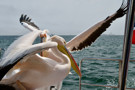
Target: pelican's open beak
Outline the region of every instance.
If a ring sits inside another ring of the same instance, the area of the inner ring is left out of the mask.
[[[72,68],[73,68],[76,73],[81,77],[82,76],[79,68],[76,62],[71,54],[67,49],[65,46],[59,45],[58,44],[58,49],[63,53],[67,55],[70,59]]]

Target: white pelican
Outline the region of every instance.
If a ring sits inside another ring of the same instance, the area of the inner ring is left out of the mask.
[[[72,39],[68,42],[66,44],[66,48],[67,46],[68,50],[73,51],[80,50],[86,47],[91,45],[93,41],[94,42],[106,29],[107,28],[108,28],[112,22],[113,21],[118,18],[124,16],[127,10],[127,6],[126,8],[123,4],[118,11],[117,9],[117,12],[110,16],[109,16],[104,20],[98,23],[89,29],[78,35]],[[24,26],[30,30],[35,31],[40,29],[33,23],[29,21],[31,21],[31,19],[27,18],[26,19],[26,15],[25,18],[26,21],[21,21],[21,22]],[[54,56],[52,52],[51,51],[55,50],[53,49],[54,50],[50,49],[52,50],[47,50],[47,53],[45,54],[50,54],[45,57],[40,58],[41,61],[43,58],[47,58],[48,57],[52,59],[55,58],[56,62],[59,62],[58,58],[57,60],[56,57],[52,57]],[[52,37],[50,37],[54,39],[55,38],[56,41],[60,41],[58,40],[62,41],[60,40],[64,41],[63,43],[65,46],[65,40],[61,39],[61,37],[55,36]],[[11,74],[17,69],[15,68],[13,68],[6,76],[14,77],[15,76]],[[21,68],[21,65],[18,63],[15,67]],[[42,56],[36,55],[32,56],[34,57],[34,56],[38,57],[38,58],[34,58],[38,60],[39,60],[39,56],[40,57]],[[32,60],[33,59],[29,58],[30,60],[26,60],[29,61],[31,60],[31,62],[35,61],[37,60]],[[60,51],[66,54],[67,52],[65,53],[65,50],[63,51],[59,49]],[[28,87],[21,83],[25,88],[30,88]],[[16,72],[15,75],[17,75],[21,77],[21,75],[18,75]],[[23,64],[24,66],[28,64]],[[70,56],[68,53],[68,57]],[[33,70],[35,70],[34,67]],[[30,72],[29,75],[31,75]],[[19,80],[20,82],[22,81],[20,80]],[[62,46],[63,48],[63,45]],[[72,65],[73,67],[73,64]],[[50,85],[51,87],[51,84]]]
[[[58,83],[62,81],[68,74],[70,70],[71,66],[71,61],[74,62],[76,69],[78,69],[79,74],[81,77],[81,74],[72,56],[71,55],[64,46],[65,46],[65,40],[62,38],[58,36],[54,37],[51,37],[47,42],[34,45],[30,45],[29,45],[31,41],[31,44],[32,44],[33,40],[35,39],[34,34],[39,35],[39,32],[42,32],[40,31],[34,31],[27,35],[24,35],[23,38],[20,38],[13,43],[7,50],[9,51],[5,52],[4,56],[0,64],[0,66],[4,67],[7,66],[14,64],[17,61],[21,59],[21,61],[14,66],[7,74],[3,79],[1,82],[1,84],[8,85],[10,86],[11,85],[15,87],[15,89],[26,88],[24,89],[32,90],[41,87],[47,87]],[[55,57],[55,60],[51,59],[52,58],[43,57],[34,53],[36,52],[43,49],[45,50],[50,48],[51,49]],[[29,36],[30,40],[27,39],[25,38]]]

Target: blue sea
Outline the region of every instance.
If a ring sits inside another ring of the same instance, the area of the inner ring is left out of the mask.
[[[117,61],[109,61],[99,60],[95,60],[91,59],[93,60],[84,60],[82,63],[82,71],[81,69],[82,75],[82,83],[95,84],[103,85],[116,86],[118,85],[118,80],[119,62]],[[123,43],[123,38],[125,38],[121,35],[102,35],[90,46],[80,51],[74,52],[71,53],[78,64],[79,66],[79,62],[84,58],[90,58],[115,59],[122,59]],[[62,90],[79,90],[79,78],[75,72],[71,69],[72,74],[69,74],[63,82],[63,85]],[[127,82],[127,87],[130,88],[135,88],[135,62],[130,62],[129,64]],[[11,43],[19,37],[20,36],[0,36],[0,48],[5,49],[0,51],[0,57],[2,56],[4,52]],[[117,90],[119,89],[113,88],[97,87],[93,86],[82,85],[82,90]],[[130,59],[135,59],[135,45],[132,45]],[[71,35],[62,35],[60,36],[64,37],[66,41],[68,41],[75,36]],[[34,42],[36,43],[40,42],[39,38]]]

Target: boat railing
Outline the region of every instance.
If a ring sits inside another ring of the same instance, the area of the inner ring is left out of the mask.
[[[82,68],[82,64],[84,64],[82,62],[87,60],[90,61],[96,60],[100,60],[104,61],[102,60],[109,61],[113,61],[117,62],[115,61],[119,62],[119,70],[118,81],[118,85],[116,86],[102,85],[96,84],[82,83],[82,80],[80,76],[79,81],[79,90],[81,90],[82,85],[89,86],[93,86],[102,87],[115,88],[120,88],[121,79],[122,69],[122,59],[109,59],[95,58],[84,58],[80,61],[79,66],[81,72]],[[131,90],[130,89],[132,90],[135,89],[135,88],[126,88],[127,89]],[[130,60],[130,62],[135,62],[135,60]],[[84,75],[83,73],[82,78]],[[86,69],[86,66],[85,67]],[[90,66],[89,65],[89,67],[90,67]]]

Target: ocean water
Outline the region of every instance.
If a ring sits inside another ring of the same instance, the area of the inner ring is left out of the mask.
[[[90,59],[92,60],[84,60],[82,63],[82,71],[81,69],[82,75],[82,83],[97,84],[102,85],[117,86],[118,84],[118,77],[119,65],[118,61],[114,61],[94,60]],[[122,58],[123,44],[123,39],[124,37],[120,35],[102,35],[89,47],[77,52],[72,52],[72,54],[74,58],[78,64],[79,66],[79,62],[84,58],[99,58],[116,59],[120,59]],[[71,69],[72,74],[68,75],[64,81],[63,80],[63,85],[62,90],[79,90],[79,78],[75,72]],[[129,64],[127,82],[127,87],[134,88],[135,88],[135,62],[130,62]],[[9,45],[20,36],[0,36],[0,48],[5,49],[0,52],[0,58]],[[95,86],[93,86],[82,85],[82,90],[119,90],[115,88],[93,87]],[[130,58],[134,60],[135,58],[135,45],[132,45]],[[67,35],[60,35],[65,38],[66,41],[68,41],[75,36]],[[40,42],[39,38],[34,42],[36,43]]]

